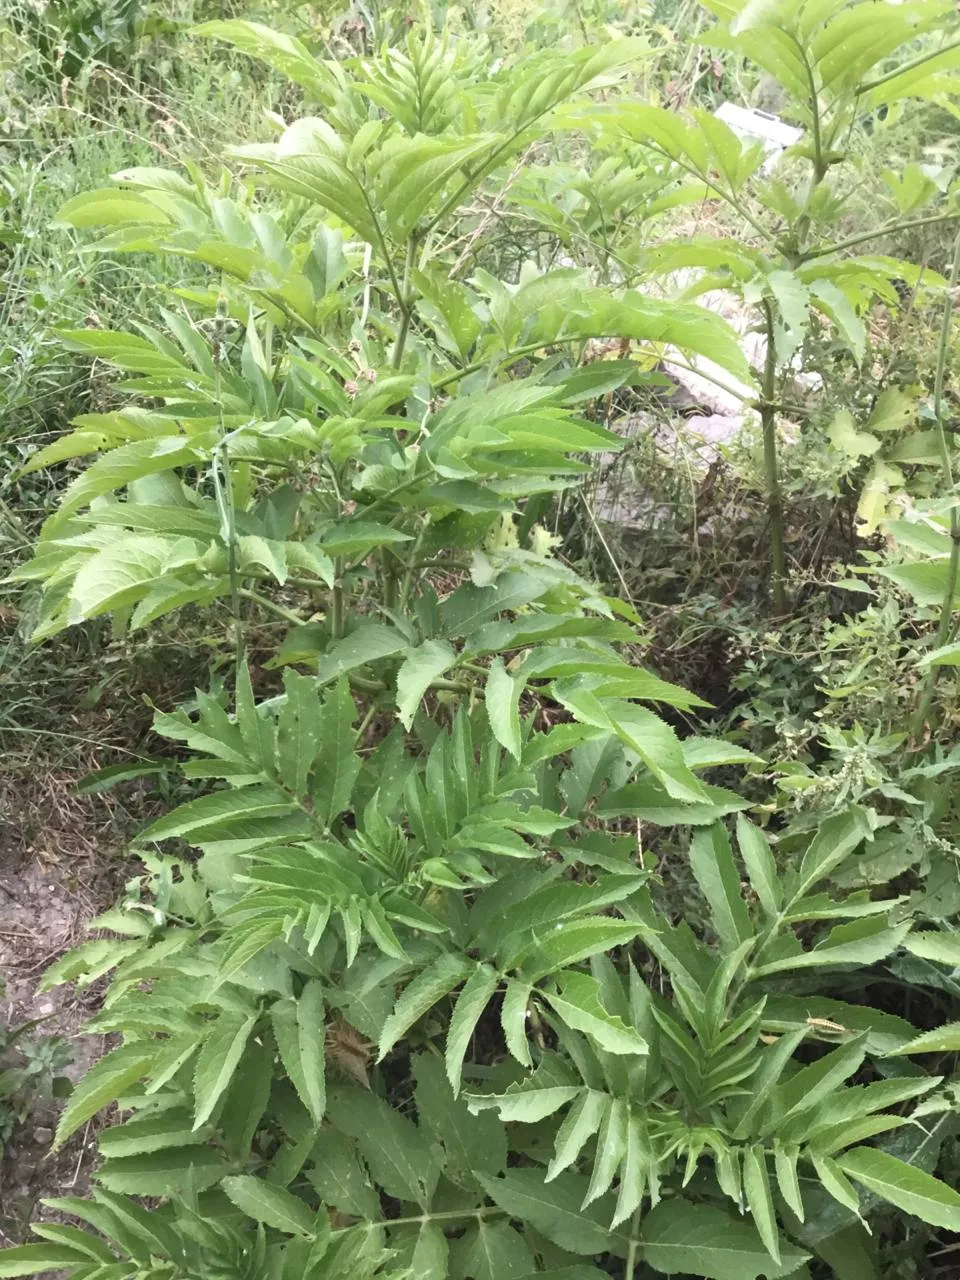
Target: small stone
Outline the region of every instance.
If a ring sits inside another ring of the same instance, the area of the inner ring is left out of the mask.
[[[53,1137],[53,1132],[51,1128],[43,1126],[37,1126],[33,1132],[33,1136],[36,1143],[45,1146],[51,1144]]]

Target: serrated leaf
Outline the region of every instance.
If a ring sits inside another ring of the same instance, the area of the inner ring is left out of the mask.
[[[858,1147],[838,1158],[836,1162],[841,1169],[882,1199],[936,1227],[953,1232],[960,1232],[960,1193],[944,1182],[919,1169],[875,1148]]]
[[[329,103],[337,89],[337,80],[324,64],[312,56],[306,46],[299,40],[260,23],[239,19],[209,21],[192,28],[191,34],[221,40],[232,45],[241,51],[268,64],[313,94],[319,102]]]
[[[782,1249],[781,1264],[772,1263],[771,1256],[754,1228],[706,1204],[695,1204],[676,1198],[659,1203],[643,1220],[643,1260],[659,1272],[697,1275],[712,1280],[777,1280],[794,1274],[810,1256],[789,1246]]]
[[[919,931],[915,930],[906,936],[903,943],[904,949],[914,955],[946,965],[952,968],[960,968],[960,932],[952,932],[928,930]]]
[[[528,1068],[533,1067],[526,1032],[526,1022],[529,999],[533,988],[531,983],[525,983],[512,978],[508,980],[501,1008],[501,1023],[508,1051],[520,1064]]]
[[[257,1022],[257,1014],[244,1017],[226,1011],[221,1013],[215,1025],[204,1041],[197,1059],[194,1075],[194,1127],[199,1128],[208,1120],[230,1082],[244,1052],[248,1040]]]
[[[444,1149],[446,1155],[445,1174],[462,1185],[475,1186],[476,1171],[497,1174],[507,1166],[506,1130],[494,1112],[474,1114],[463,1097],[455,1099],[445,1077],[444,1064],[432,1054],[422,1053],[414,1060],[415,1096],[420,1127],[426,1126]]]
[[[888,1056],[901,1056],[917,1053],[943,1053],[960,1051],[960,1022],[953,1022],[929,1031],[888,1052]]]
[[[332,644],[320,657],[317,668],[318,679],[323,683],[332,681],[363,665],[379,662],[383,659],[400,653],[409,647],[409,640],[398,628],[374,623],[362,624],[342,639]]]
[[[477,1024],[499,983],[499,975],[489,965],[478,965],[466,982],[458,997],[450,1022],[446,1044],[445,1057],[447,1076],[455,1096],[459,1093],[464,1058]]]
[[[23,1277],[61,1270],[66,1267],[76,1268],[85,1264],[89,1269],[90,1257],[72,1246],[52,1243],[19,1245],[0,1251],[0,1277]]]
[[[440,1173],[436,1147],[427,1134],[382,1099],[364,1090],[343,1088],[329,1091],[328,1114],[333,1126],[354,1140],[376,1182],[390,1195],[402,1201],[413,1201],[425,1205]]]
[[[604,1050],[615,1055],[646,1055],[648,1046],[641,1036],[621,1019],[604,1008],[601,1002],[599,985],[596,979],[586,973],[566,972],[558,975],[559,992],[544,991],[543,996],[566,1025],[587,1035]]]
[[[586,1179],[567,1172],[548,1185],[544,1183],[541,1171],[534,1169],[512,1169],[499,1179],[479,1174],[479,1181],[489,1196],[510,1216],[526,1222],[561,1248],[581,1256],[590,1256],[611,1252],[624,1257],[626,1246],[624,1237],[608,1229],[600,1220],[601,1211],[595,1206],[582,1211],[581,1206],[587,1187]]]
[[[737,814],[737,841],[751,884],[764,911],[769,916],[775,916],[782,905],[783,893],[772,852],[764,833],[742,814]]]
[[[806,286],[792,271],[776,270],[768,273],[765,280],[776,303],[779,322],[775,327],[775,344],[777,360],[781,364],[787,364],[803,341],[809,322],[809,294]]]
[[[572,923],[558,924],[528,945],[515,960],[514,967],[522,971],[532,981],[594,955],[628,943],[642,931],[641,925],[603,917],[589,917]]]
[[[748,1209],[766,1249],[777,1264],[781,1264],[781,1249],[764,1150],[762,1146],[750,1146],[743,1153],[743,1185]]]
[[[777,1183],[782,1197],[790,1209],[802,1224],[805,1213],[800,1191],[797,1169],[798,1150],[794,1147],[786,1148],[778,1143],[774,1152]]]
[[[718,822],[705,831],[695,831],[690,844],[690,861],[693,872],[710,908],[711,918],[725,951],[732,952],[753,937],[753,928],[746,905],[740,892],[740,881],[729,840],[723,826]]]
[[[325,1073],[325,1007],[323,985],[317,980],[309,980],[298,998],[275,1002],[271,1008],[271,1019],[278,1050],[288,1076],[314,1120],[319,1125],[324,1117],[326,1096]]]
[[[89,1069],[74,1089],[60,1118],[54,1140],[53,1149],[58,1150],[68,1138],[101,1110],[123,1094],[149,1071],[158,1046],[148,1042],[134,1042],[117,1047]]]
[[[519,762],[522,748],[519,709],[519,702],[525,683],[523,678],[509,675],[499,657],[491,665],[487,679],[485,693],[486,710],[494,738]]]
[[[461,1240],[453,1245],[452,1256],[457,1268],[452,1274],[478,1280],[515,1280],[527,1274],[534,1260],[523,1234],[506,1222],[487,1221],[480,1219],[475,1226],[470,1227]]]
[[[794,899],[804,896],[818,881],[826,877],[842,863],[863,840],[872,837],[872,829],[867,811],[852,805],[848,810],[828,818],[822,823],[802,859]]]
[[[414,716],[425,693],[433,681],[437,679],[455,663],[456,656],[452,648],[445,640],[429,640],[409,651],[397,675],[397,700],[398,714],[402,724],[409,731],[412,726]]]
[[[555,1142],[555,1154],[547,1169],[545,1181],[551,1182],[574,1163],[588,1140],[597,1133],[604,1117],[609,1100],[606,1094],[592,1089],[580,1090],[580,1096],[568,1112],[558,1130]]]
[[[383,1025],[378,1048],[378,1060],[382,1060],[415,1023],[422,1017],[442,998],[462,983],[473,970],[472,962],[459,955],[444,951],[405,987],[398,999],[392,1012]]]
[[[224,1178],[221,1185],[228,1198],[244,1213],[255,1221],[288,1234],[310,1237],[316,1235],[316,1214],[300,1199],[283,1188],[252,1176],[239,1175]]]

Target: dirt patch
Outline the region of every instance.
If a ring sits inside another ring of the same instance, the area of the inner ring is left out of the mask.
[[[43,1020],[8,1053],[5,1066],[21,1067],[38,1053],[25,1040],[38,1044],[44,1069],[36,1077],[40,1090],[28,1086],[17,1101],[15,1118],[7,1107],[0,1181],[0,1244],[8,1244],[28,1236],[27,1223],[43,1197],[85,1194],[95,1153],[91,1132],[80,1133],[53,1157],[50,1150],[61,1102],[48,1091],[52,1076],[65,1076],[74,1084],[106,1048],[103,1037],[84,1035],[82,1026],[98,1005],[98,992],[59,987],[41,994],[36,987],[47,966],[83,939],[88,922],[115,901],[124,875],[123,813],[102,797],[80,797],[71,792],[74,777],[55,774],[16,778],[0,777],[0,992],[0,1030],[36,1019]],[[0,1095],[0,1121],[4,1120],[3,1099]]]

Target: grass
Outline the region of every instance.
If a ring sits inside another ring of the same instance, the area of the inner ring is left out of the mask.
[[[69,466],[51,474],[19,476],[23,462],[82,412],[109,404],[110,388],[97,371],[65,350],[56,330],[91,325],[108,328],[156,318],[157,307],[171,304],[171,289],[190,283],[189,263],[167,259],[98,254],[52,224],[61,205],[73,194],[107,184],[112,173],[133,166],[200,164],[214,182],[220,174],[226,145],[266,133],[265,113],[287,106],[288,85],[204,41],[169,32],[138,43],[126,68],[95,63],[70,82],[15,34],[15,15],[9,11],[0,26],[0,326],[5,338],[0,359],[0,555],[8,567],[27,554],[59,487],[71,477]],[[34,649],[27,638],[32,627],[32,599],[19,588],[0,584],[0,773],[22,778],[41,768],[83,770],[92,747],[115,756],[139,751],[153,713],[135,689],[163,704],[188,694],[203,672],[190,659],[188,637],[158,635],[145,653],[111,644],[104,626],[80,627],[61,643]],[[207,6],[188,6],[172,16],[181,24],[209,15]]]

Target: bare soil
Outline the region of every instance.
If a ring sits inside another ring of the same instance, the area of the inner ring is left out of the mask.
[[[124,855],[116,807],[100,796],[76,796],[71,789],[77,774],[40,774],[29,777],[0,776],[0,980],[0,1028],[42,1018],[33,1036],[62,1036],[67,1042],[72,1061],[57,1072],[75,1083],[106,1049],[104,1038],[83,1034],[83,1024],[97,1007],[98,990],[78,992],[67,986],[39,994],[38,981],[51,963],[84,938],[87,923],[115,901],[123,877]],[[83,1195],[88,1187],[94,1156],[93,1135],[88,1127],[52,1156],[51,1145],[61,1101],[30,1092],[27,1113],[4,1144],[0,1164],[0,1246],[29,1238],[28,1223],[44,1197]],[[15,1052],[7,1065],[18,1063]]]

